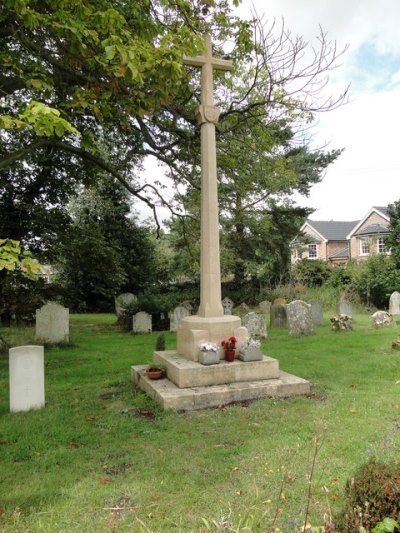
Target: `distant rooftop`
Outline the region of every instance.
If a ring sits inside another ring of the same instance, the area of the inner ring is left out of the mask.
[[[341,240],[346,241],[347,234],[360,222],[358,221],[315,221],[308,219],[306,222],[315,229],[319,233],[328,240]]]

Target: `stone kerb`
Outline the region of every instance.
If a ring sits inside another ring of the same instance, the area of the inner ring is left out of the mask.
[[[294,335],[310,335],[313,331],[313,324],[311,312],[311,305],[303,301],[299,300],[295,300],[287,305],[287,316],[288,320],[289,334]]]
[[[45,403],[44,370],[44,350],[43,346],[28,345],[9,349],[9,373],[10,387],[9,391],[10,403],[10,411],[13,412],[27,411],[44,407]]]
[[[145,312],[138,312],[133,316],[132,323],[132,329],[133,333],[152,333],[152,316]]]
[[[389,313],[392,315],[400,315],[400,293],[396,291],[391,294],[389,301]]]
[[[250,337],[267,338],[267,331],[265,319],[263,314],[259,314],[254,312],[250,312],[245,315],[242,320],[243,326],[247,328]]]
[[[52,344],[69,343],[69,309],[62,306],[56,303],[48,303],[40,309],[36,310],[36,328],[35,337],[38,342],[42,342]]]

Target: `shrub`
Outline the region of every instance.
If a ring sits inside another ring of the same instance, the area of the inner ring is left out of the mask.
[[[321,286],[330,276],[332,268],[324,261],[317,259],[316,260],[302,259],[296,263],[292,271],[292,279],[297,283],[303,284],[309,287]]]
[[[339,530],[348,533],[359,532],[363,526],[368,532],[386,517],[399,520],[400,516],[400,466],[396,464],[387,464],[371,459],[358,470],[353,478],[347,481],[345,489],[343,514],[338,520]]]
[[[156,351],[165,351],[166,343],[165,335],[164,333],[160,333],[157,337],[156,341],[155,350]]]

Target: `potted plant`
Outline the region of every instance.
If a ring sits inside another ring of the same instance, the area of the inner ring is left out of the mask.
[[[145,372],[147,377],[152,380],[164,378],[166,375],[166,369],[164,365],[156,363],[150,363],[148,367]]]
[[[227,340],[220,341],[225,353],[225,359],[229,362],[233,362],[235,357],[235,352],[237,339],[233,336],[232,336]]]
[[[219,364],[220,360],[219,357],[217,344],[213,342],[204,342],[200,344],[199,350],[199,363],[204,365]]]
[[[253,361],[262,360],[263,356],[261,350],[261,342],[257,339],[249,338],[244,342],[239,351],[238,356],[239,359],[246,362],[249,361]]]

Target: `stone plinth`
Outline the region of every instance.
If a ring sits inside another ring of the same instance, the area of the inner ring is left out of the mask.
[[[204,342],[214,342],[219,346],[224,338],[225,340],[234,335],[238,341],[237,347],[240,348],[241,343],[243,343],[248,335],[247,329],[241,326],[241,318],[233,315],[224,315],[216,317],[203,317],[195,315],[184,318],[180,324],[177,333],[177,351],[180,356],[192,361],[198,361],[200,344]]]
[[[277,360],[273,358],[265,356],[259,361],[255,361],[247,363],[237,360],[230,362],[223,360],[217,365],[206,366],[194,361],[188,360],[179,356],[176,351],[163,351],[154,353],[154,362],[162,364],[166,367],[168,379],[180,388],[188,388],[192,387],[217,385],[238,382],[273,379],[279,377],[279,364]]]
[[[149,380],[145,373],[146,366],[131,366],[132,382],[147,394],[165,409],[172,409],[178,411],[187,411],[212,407],[249,400],[253,400],[265,397],[281,398],[301,395],[310,393],[310,383],[305,380],[284,372],[280,371],[279,377],[265,380],[257,380],[209,386],[192,387],[181,389],[168,379],[154,380]],[[241,363],[246,366],[251,363]]]

